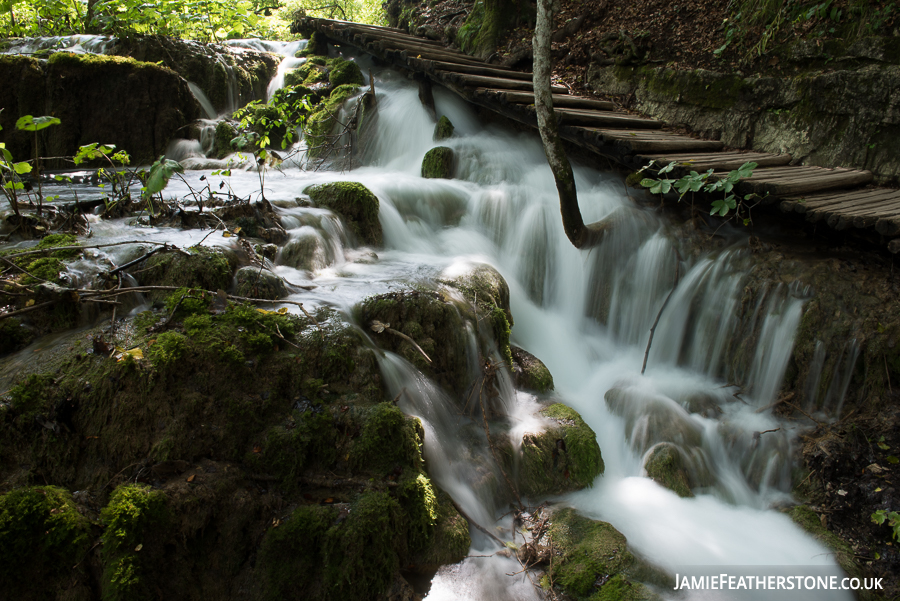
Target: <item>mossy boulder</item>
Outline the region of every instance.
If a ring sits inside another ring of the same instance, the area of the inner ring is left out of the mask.
[[[402,337],[387,331],[374,334],[374,339],[379,346],[400,355],[445,388],[459,394],[464,394],[470,384],[465,322],[466,318],[455,305],[437,292],[421,291],[407,291],[380,295],[367,298],[353,309],[362,326],[369,329],[375,320],[413,339],[431,360],[430,364],[415,347]]]
[[[215,156],[220,159],[232,153],[234,149],[231,142],[238,134],[236,127],[230,122],[226,120],[221,120],[216,124],[215,133],[214,146]]]
[[[287,265],[297,269],[312,271],[325,268],[330,264],[328,248],[322,236],[312,228],[308,227],[294,234],[281,250],[277,258],[278,264]]]
[[[549,568],[550,579],[560,590],[576,601],[618,601],[656,600],[660,597],[640,581],[654,574],[654,570],[633,555],[628,549],[626,537],[608,523],[589,519],[579,515],[571,507],[553,512],[552,521],[548,533],[555,556]]]
[[[444,115],[442,115],[436,124],[433,136],[433,141],[440,141],[452,137],[454,132],[454,127],[449,119]]]
[[[380,245],[382,241],[382,228],[378,217],[379,207],[379,202],[377,197],[363,185],[355,182],[334,182],[311,186],[304,189],[304,193],[309,195],[313,202],[318,206],[330,209],[341,216],[359,241],[368,245]]]
[[[235,276],[237,296],[275,300],[287,296],[288,291],[283,279],[269,270],[253,266],[247,266],[238,270]]]
[[[395,470],[401,471],[406,468],[417,470],[421,467],[421,454],[420,449],[424,436],[424,431],[420,422],[416,419],[405,416],[399,408],[391,403],[385,402],[374,406],[365,419],[365,424],[358,438],[354,441],[349,457],[351,464],[358,467],[367,466],[371,469],[385,473]]]
[[[516,387],[526,390],[537,392],[542,394],[551,391],[554,387],[552,375],[547,367],[538,358],[517,346],[510,345],[511,354],[513,361],[513,375]]]
[[[328,98],[321,102],[307,119],[306,126],[306,135],[310,156],[317,158],[325,156],[330,152],[329,145],[341,106],[358,92],[358,86],[349,84],[339,86],[333,89]]]
[[[453,150],[448,147],[441,146],[432,149],[427,152],[423,160],[421,174],[423,178],[436,178],[451,179],[453,176],[454,154]]]
[[[440,279],[442,283],[459,291],[467,303],[474,307],[480,325],[487,325],[489,330],[482,338],[490,339],[496,346],[498,351],[509,367],[513,368],[513,360],[509,343],[512,327],[514,323],[509,303],[509,287],[502,275],[493,266],[483,263],[466,264],[462,273],[456,266],[452,271],[443,273]]]
[[[5,597],[25,600],[55,598],[64,598],[68,595],[85,595],[88,569],[85,561],[92,539],[91,522],[80,513],[70,492],[55,486],[41,486],[16,489],[0,496],[0,581]]]
[[[649,452],[645,460],[644,468],[648,476],[660,485],[674,492],[681,497],[693,497],[688,474],[684,467],[681,455],[677,447],[669,443],[659,443]]]
[[[468,523],[457,510],[452,500],[446,492],[436,488],[437,495],[436,514],[436,520],[433,539],[426,549],[420,554],[414,558],[413,569],[417,571],[428,573],[437,569],[441,566],[460,562],[466,557],[471,546],[471,540]]]
[[[348,84],[352,85],[361,86],[364,84],[364,78],[360,69],[356,62],[338,57],[329,61],[328,65],[329,69],[328,76],[328,80],[331,85],[335,87]]]
[[[326,56],[328,51],[327,46],[327,38],[321,33],[315,30],[310,36],[306,47],[296,53],[297,57],[315,55]]]
[[[170,286],[201,289],[211,291],[230,288],[236,265],[235,258],[222,252],[204,247],[196,247],[186,253],[178,252],[156,253],[134,269],[142,271],[138,276],[142,285],[159,286]],[[158,297],[169,293],[159,293]]]
[[[560,403],[555,403],[541,410],[539,414],[549,422],[548,427],[540,433],[526,433],[522,439],[518,478],[520,493],[533,498],[564,493],[592,486],[595,478],[603,473],[605,467],[595,433],[583,420],[576,411]]]
[[[329,80],[329,71],[324,65],[312,60],[307,60],[304,64],[285,73],[285,78],[284,82],[286,86],[294,86],[298,85],[309,86]]]

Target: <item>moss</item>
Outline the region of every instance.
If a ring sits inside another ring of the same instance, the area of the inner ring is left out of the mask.
[[[750,86],[744,78],[738,75],[727,75],[704,71],[683,71],[667,69],[660,71],[655,71],[652,76],[646,79],[649,90],[654,93],[662,96],[678,98],[680,102],[688,103],[712,109],[725,109],[733,107],[740,99],[743,93],[749,90]]]
[[[657,598],[647,587],[633,580],[631,574],[644,569],[627,548],[626,538],[608,523],[588,519],[579,515],[571,507],[553,513],[552,523],[548,531],[556,557],[549,569],[551,581],[576,600],[589,599],[595,601],[645,599]]]
[[[552,375],[547,367],[536,357],[518,347],[510,346],[514,364],[514,376],[516,386],[523,389],[535,391],[542,394],[553,390],[554,386]]]
[[[0,321],[0,356],[8,354],[21,349],[31,342],[38,335],[33,330],[23,325],[18,318],[8,318]]]
[[[60,67],[76,67],[80,69],[91,69],[99,71],[107,70],[114,65],[128,65],[136,70],[147,69],[171,71],[154,63],[138,61],[132,58],[123,56],[101,55],[82,53],[59,52],[50,55],[48,61],[51,66]]]
[[[417,569],[426,571],[436,569],[441,566],[458,562],[465,558],[471,545],[471,540],[468,523],[459,513],[453,504],[452,499],[443,491],[438,488],[435,502],[435,524],[430,543],[422,552],[414,556]]]
[[[331,85],[335,87],[348,84],[358,86],[362,86],[364,82],[364,78],[360,69],[356,62],[348,60],[338,57],[330,61],[329,66],[328,80]]]
[[[382,228],[378,217],[379,207],[379,202],[377,197],[363,185],[355,182],[334,182],[307,187],[303,192],[309,195],[313,201],[319,206],[327,208],[341,215],[355,235],[363,244],[380,245],[382,241]]]
[[[294,410],[285,422],[269,429],[259,452],[250,455],[248,462],[251,467],[260,471],[278,477],[283,490],[292,491],[297,485],[299,476],[313,464],[324,469],[330,468],[337,459],[337,433],[330,413],[321,406],[308,404],[301,410]]]
[[[435,127],[433,137],[434,141],[440,141],[452,137],[454,133],[454,127],[448,118],[444,115],[442,115]]]
[[[54,283],[59,283],[61,272],[66,268],[63,261],[76,258],[80,254],[80,250],[74,249],[62,249],[53,252],[37,255],[27,255],[10,260],[16,265],[32,275],[22,274],[18,283],[27,286],[39,283],[44,280]],[[68,234],[52,234],[45,237],[29,251],[42,250],[62,247],[79,246],[76,236]],[[24,251],[18,250],[0,252],[0,256],[13,255]]]
[[[237,288],[236,292],[238,296],[275,300],[288,295],[288,290],[283,280],[271,271],[257,267],[248,266],[238,270],[235,277]]]
[[[43,410],[47,405],[52,389],[53,378],[49,375],[30,374],[23,382],[16,385],[9,391],[13,410],[22,415],[30,415]]]
[[[454,153],[451,148],[440,146],[432,149],[428,151],[423,159],[421,174],[423,178],[438,178],[449,179],[453,177],[453,171]]]
[[[231,142],[237,135],[237,131],[233,124],[225,120],[221,120],[216,124],[215,133],[215,152],[217,158],[223,158],[233,152],[233,148]]]
[[[674,492],[682,498],[694,496],[691,490],[688,478],[683,466],[679,452],[674,445],[662,444],[652,450],[644,467],[648,476],[662,486]]]
[[[327,146],[336,122],[338,113],[344,102],[354,96],[358,90],[358,86],[352,85],[342,85],[333,89],[327,100],[319,104],[316,110],[307,118],[306,127],[306,136],[309,147],[310,156],[317,158],[327,154]]]
[[[520,493],[533,497],[570,491],[592,486],[594,479],[605,471],[600,449],[595,434],[576,411],[560,403],[556,403],[541,411],[542,415],[557,423],[539,434],[529,433],[523,437],[520,467]]]
[[[139,275],[142,285],[187,287],[211,291],[228,289],[231,285],[234,268],[232,260],[222,252],[201,247],[188,254],[176,253],[155,254],[135,269],[142,271]]]
[[[324,574],[325,586],[331,599],[375,599],[385,593],[400,565],[400,556],[406,557],[406,541],[403,533],[401,509],[397,501],[385,492],[366,492],[350,508],[350,513],[346,520],[331,527],[327,533],[324,546],[325,562]]]
[[[164,332],[157,337],[156,341],[148,350],[148,356],[155,366],[160,368],[172,365],[182,359],[187,351],[188,343],[188,339],[183,334],[176,332]]]
[[[350,455],[351,464],[358,469],[365,469],[381,473],[407,468],[418,470],[421,465],[420,445],[423,433],[421,424],[416,419],[405,416],[399,408],[389,402],[378,403],[367,417],[360,437],[354,441]]]
[[[144,544],[164,527],[169,517],[164,495],[160,492],[151,490],[148,486],[136,484],[118,486],[111,496],[109,502],[101,511],[101,520],[105,527],[101,540],[103,545],[101,555],[104,569],[102,582],[103,598],[112,600],[125,599],[131,600],[151,598],[152,585],[144,568],[144,559],[149,553],[141,554]]]
[[[323,590],[319,580],[323,559],[321,551],[328,531],[335,519],[337,512],[334,508],[325,506],[301,506],[294,510],[289,518],[277,527],[268,530],[260,548],[259,561],[263,577],[263,600],[278,600],[290,598],[322,599],[326,597],[328,590]]]
[[[53,486],[18,489],[0,496],[0,581],[4,582],[3,589],[10,598],[24,599],[37,598],[56,598],[52,590],[57,577],[65,575],[71,577],[76,570],[71,566],[78,566],[87,555],[90,544],[90,523],[78,510],[69,491]]]
[[[317,31],[314,31],[310,36],[306,47],[295,54],[296,57],[300,57],[314,55],[327,55],[327,39],[324,35]]]
[[[500,306],[494,306],[490,314],[490,321],[495,340],[497,344],[498,350],[501,356],[506,362],[509,367],[512,367],[513,361],[509,342],[510,340],[511,328],[505,312]]]

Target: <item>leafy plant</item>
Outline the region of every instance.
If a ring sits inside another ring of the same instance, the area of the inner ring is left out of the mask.
[[[713,201],[710,215],[718,215],[723,217],[733,210],[742,218],[745,225],[750,225],[749,209],[745,216],[742,210],[743,203],[753,199],[758,196],[752,193],[745,195],[741,198],[734,193],[734,188],[741,178],[749,178],[758,165],[754,162],[747,162],[737,169],[732,171],[725,177],[712,177],[715,171],[711,169],[703,173],[692,171],[675,181],[667,177],[661,178],[643,178],[640,182],[641,186],[648,188],[652,194],[667,194],[674,189],[679,193],[679,202],[689,193],[705,192],[711,194],[721,193],[722,197]],[[679,163],[673,161],[658,170],[656,175],[661,176],[672,172]],[[656,161],[652,161],[638,171],[640,173],[653,167]]]
[[[881,525],[887,522],[888,526],[892,528],[894,540],[900,541],[900,512],[894,511],[879,510],[871,515],[871,521],[877,525]]]
[[[30,115],[24,115],[17,120],[16,128],[21,131],[34,132],[34,166],[28,161],[15,162],[10,151],[6,148],[5,143],[0,143],[0,180],[4,194],[10,203],[16,215],[20,216],[18,208],[18,194],[21,189],[27,193],[32,189],[30,183],[23,181],[22,176],[34,171],[38,184],[38,189],[37,193],[39,205],[38,212],[41,212],[43,199],[40,176],[40,158],[38,148],[38,132],[46,128],[61,123],[58,118],[49,116],[37,117]]]
[[[115,151],[115,145],[93,143],[81,146],[73,159],[74,165],[81,165],[86,162],[101,160],[105,161],[106,165],[97,170],[97,176],[105,182],[99,187],[111,186],[111,194],[107,195],[105,202],[107,212],[113,208],[117,203],[130,200],[131,196],[131,185],[135,178],[135,172],[119,169],[130,164],[130,156],[123,150]]]

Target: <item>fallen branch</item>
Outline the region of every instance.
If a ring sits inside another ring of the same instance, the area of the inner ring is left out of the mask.
[[[506,543],[500,539],[498,537],[469,517],[464,511],[456,502],[455,500],[451,499],[451,502],[460,515],[470,524],[483,533],[505,548],[506,548]]]
[[[391,324],[385,324],[377,320],[373,320],[370,325],[370,328],[377,333],[387,332],[400,337],[413,345],[416,349],[425,359],[429,364],[433,363],[429,356],[424,351],[412,338],[405,334],[389,327]]]
[[[644,356],[641,374],[642,376],[645,372],[650,350],[657,326],[664,311],[672,295],[677,288],[679,281],[680,269],[679,269],[681,257],[676,248],[676,262],[675,281],[673,286],[666,298],[663,304],[660,308],[653,325],[650,330],[650,335]]]

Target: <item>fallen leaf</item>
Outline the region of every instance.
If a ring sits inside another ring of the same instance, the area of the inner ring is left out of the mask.
[[[25,306],[28,307],[30,307],[34,305],[35,304],[35,300],[34,299],[30,299],[26,302]]]
[[[239,226],[238,226],[231,232],[235,235],[239,234],[240,233],[242,228]]]
[[[191,483],[192,482],[195,480],[195,474],[191,474],[187,479],[187,482]]]
[[[260,446],[255,446],[253,449],[253,453],[258,454],[260,454],[262,450]]]
[[[138,544],[135,548],[135,552],[137,552],[141,551],[143,546],[142,544]]]
[[[226,230],[224,231],[223,232],[223,237],[228,238],[233,237],[233,234],[230,232]]]

